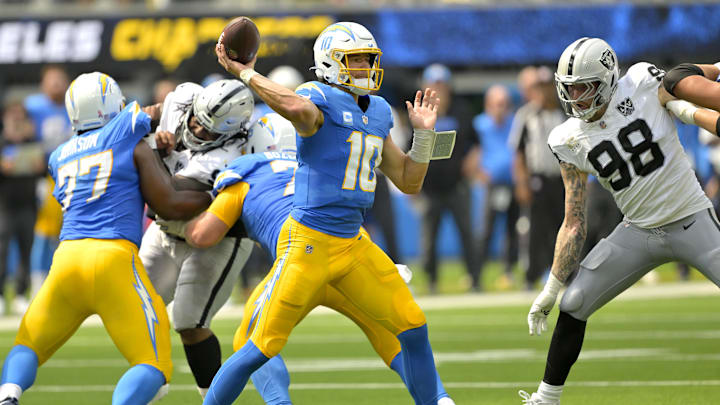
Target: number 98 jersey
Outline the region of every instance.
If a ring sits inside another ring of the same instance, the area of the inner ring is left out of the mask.
[[[308,82],[298,87],[296,92],[314,103],[324,115],[324,123],[316,133],[309,137],[297,136],[297,156],[299,165],[296,174],[296,191],[291,216],[302,224],[327,234],[346,238],[356,236],[364,219],[364,214],[373,204],[376,181],[375,169],[380,165],[384,141],[393,125],[392,113],[389,104],[379,96],[360,96],[360,103],[368,106],[363,111],[352,95],[332,86],[318,82]]]
[[[654,228],[676,221],[701,210],[711,207],[711,203],[700,186],[678,138],[676,127],[670,114],[659,102],[657,94],[664,72],[649,63],[642,62],[633,65],[619,81],[617,89],[601,119],[593,122],[587,122],[572,117],[551,131],[548,143],[557,158],[597,177],[600,183],[613,194],[615,200],[626,220],[642,228]]]

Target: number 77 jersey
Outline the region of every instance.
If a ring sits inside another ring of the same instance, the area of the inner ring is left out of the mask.
[[[557,158],[597,177],[600,183],[613,194],[615,201],[627,220],[642,228],[654,228],[676,221],[701,210],[711,207],[711,203],[703,191],[695,176],[689,160],[680,143],[672,116],[659,102],[657,94],[664,72],[650,64],[642,62],[633,65],[619,81],[617,89],[601,119],[593,122],[586,122],[576,118],[571,118],[551,131],[548,142],[551,149]]]
[[[139,186],[139,176],[135,167],[133,156],[135,147],[150,128],[150,117],[142,111],[137,103],[133,102],[103,127],[76,135],[56,149],[51,155],[49,161],[49,170],[56,184],[53,194],[63,208],[63,223],[60,240],[72,240],[88,238],[103,239],[126,239],[139,246],[142,236],[142,220],[144,203]]]

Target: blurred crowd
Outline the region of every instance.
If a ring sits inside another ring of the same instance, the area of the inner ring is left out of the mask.
[[[490,287],[483,285],[483,272],[489,261],[500,261],[503,270],[492,289],[522,288],[534,289],[546,275],[552,262],[556,233],[563,219],[564,193],[558,162],[546,144],[551,129],[566,119],[557,99],[552,69],[545,67],[527,66],[519,72],[516,83],[491,85],[484,91],[482,108],[476,108],[465,98],[453,94],[453,74],[448,67],[434,63],[419,75],[420,86],[436,90],[441,98],[437,130],[457,129],[458,133],[452,158],[431,163],[421,195],[412,198],[412,205],[421,223],[419,267],[426,272],[430,293],[438,292],[440,221],[449,214],[457,231],[462,262],[467,272],[468,290],[477,292]],[[70,78],[62,66],[48,65],[42,70],[38,92],[21,99],[3,100],[0,128],[0,286],[4,286],[9,274],[13,275],[14,287],[0,288],[0,293],[7,291],[12,300],[0,298],[0,313],[23,313],[30,298],[49,270],[52,256],[58,242],[62,217],[61,207],[51,194],[54,185],[46,172],[47,158],[54,149],[72,135],[64,104],[64,97]],[[720,147],[715,137],[678,122],[678,134],[706,192],[717,204],[720,188]],[[389,256],[399,264],[410,258],[402,257],[398,241],[404,230],[396,229],[398,208],[393,206],[393,193],[398,192],[385,180],[378,182],[375,205],[368,217],[368,227],[381,241]],[[589,188],[587,252],[599,240],[610,233],[622,218],[611,195],[592,179]],[[393,136],[396,143],[408,149],[411,130],[405,121],[404,106],[397,106]],[[276,68],[269,77],[291,89],[303,82],[303,76],[290,66]],[[160,103],[177,85],[177,80],[158,80],[147,102]],[[262,275],[269,267],[264,255],[258,251],[249,265]],[[248,277],[254,272],[249,270],[242,275],[245,288],[253,287]],[[201,85],[205,86],[221,77],[211,74]],[[255,118],[267,111],[267,106],[257,105]],[[679,266],[680,277],[687,278],[689,269]],[[481,205],[474,201],[480,195]]]

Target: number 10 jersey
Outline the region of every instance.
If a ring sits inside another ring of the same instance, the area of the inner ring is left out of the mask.
[[[557,158],[597,177],[600,183],[613,194],[615,200],[626,220],[642,228],[656,228],[681,219],[694,213],[712,206],[697,180],[689,161],[678,139],[676,127],[669,112],[659,104],[657,93],[664,73],[651,64],[642,62],[633,65],[618,83],[618,87],[608,106],[607,110],[600,120],[589,123],[572,117],[551,131],[548,143]]]

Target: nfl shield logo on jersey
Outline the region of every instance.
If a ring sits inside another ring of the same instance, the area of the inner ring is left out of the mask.
[[[634,111],[634,106],[631,99],[628,97],[617,105],[616,107],[617,109],[622,115],[627,116],[631,115]]]
[[[363,115],[362,118],[363,123],[366,125],[368,124],[369,120],[367,116],[365,115]]]

